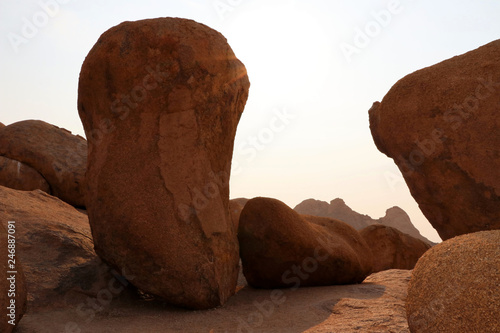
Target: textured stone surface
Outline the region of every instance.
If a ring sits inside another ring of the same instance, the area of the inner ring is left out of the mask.
[[[355,229],[360,230],[371,225],[383,225],[395,228],[413,237],[421,240],[429,244],[435,244],[423,236],[419,232],[412,223],[409,217],[405,211],[397,206],[387,209],[385,216],[379,219],[374,219],[367,215],[361,214],[353,210],[347,206],[343,199],[338,198],[333,200],[328,204],[327,202],[313,199],[308,199],[303,201],[296,206],[294,210],[301,214],[328,217],[340,220],[354,227]]]
[[[369,112],[371,133],[379,150],[393,159],[400,169],[411,192],[425,216],[438,232],[443,240],[459,235],[484,230],[500,229],[500,112],[500,39],[475,50],[413,73],[398,81],[380,103],[375,103]]]
[[[162,18],[123,23],[105,32],[88,54],[80,73],[78,108],[89,143],[89,161],[87,173],[87,207],[97,253],[107,262],[118,268],[124,268],[137,278],[132,283],[145,291],[162,297],[172,304],[192,308],[208,308],[221,305],[234,293],[238,271],[238,246],[236,234],[229,212],[229,178],[235,132],[248,95],[249,83],[245,68],[235,55],[221,34],[201,24],[186,19]]]
[[[26,120],[9,125],[0,129],[0,155],[24,163],[39,172],[49,184],[51,189],[51,194],[74,206],[84,206],[84,194],[82,190],[86,166],[87,144],[83,137],[72,135],[69,131],[38,120]]]
[[[28,293],[29,308],[42,308],[61,307],[86,301],[90,297],[96,297],[100,290],[108,290],[108,283],[112,277],[107,266],[101,263],[94,251],[87,215],[78,212],[75,208],[48,194],[39,190],[30,192],[14,190],[0,186],[0,224],[6,227],[7,221],[16,221],[16,239],[17,255],[23,264]]]
[[[0,185],[3,186],[19,190],[31,191],[37,189],[39,189],[50,194],[50,186],[39,172],[25,164],[15,160],[10,159],[0,155]]]
[[[15,242],[16,238],[16,223],[10,224],[14,227],[6,229],[2,223],[0,223],[0,313],[1,317],[0,326],[0,332],[5,333],[10,333],[19,322],[26,311],[27,307],[27,297],[26,284],[21,261],[18,256]],[[13,230],[9,233],[12,237],[8,238],[7,230]],[[7,273],[13,271],[18,273]],[[10,243],[11,248],[7,248]],[[14,264],[14,268],[9,266]]]
[[[372,225],[363,229],[359,232],[373,252],[373,272],[377,272],[390,269],[413,269],[418,260],[431,246],[424,242],[400,231],[394,228],[381,225]]]
[[[410,329],[412,333],[457,332],[486,332],[491,333],[500,332],[500,230],[469,234],[453,238],[435,246],[422,256],[415,267],[408,289],[408,296],[406,306],[408,320]]]
[[[238,235],[243,272],[250,286],[262,288],[269,288],[330,285],[336,284],[359,283],[371,272],[372,264],[372,258],[370,249],[356,230],[345,223],[334,219],[312,216],[302,216],[278,200],[267,198],[255,198],[247,202],[241,214]]]
[[[408,282],[411,272],[407,270],[390,270],[370,275],[362,284],[290,289],[271,290],[248,288],[241,289],[225,306],[208,311],[186,311],[171,307],[157,301],[147,301],[138,299],[130,300],[119,299],[111,303],[108,308],[98,313],[93,320],[87,322],[75,315],[75,311],[71,309],[55,312],[27,313],[21,322],[19,329],[19,333],[42,333],[65,332],[67,322],[76,322],[82,333],[109,332],[131,333],[144,332],[211,332],[218,333],[235,332],[248,333],[252,332],[293,333],[305,332],[312,333],[352,333],[356,332],[383,333],[409,333],[404,306]]]

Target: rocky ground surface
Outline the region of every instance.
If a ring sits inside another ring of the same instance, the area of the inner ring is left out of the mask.
[[[407,293],[407,285],[411,275],[410,270],[389,270],[371,275],[362,284],[352,285],[287,289],[280,289],[282,293],[278,291],[253,289],[245,286],[221,308],[202,311],[191,311],[169,306],[159,301],[136,297],[133,291],[129,290],[123,293],[119,299],[102,304],[94,303],[96,310],[92,311],[90,306],[85,306],[48,311],[28,312],[18,326],[17,333],[38,333],[71,332],[91,333],[182,332],[225,332],[297,332],[392,332],[396,333],[409,332],[405,314],[404,304]],[[90,305],[93,300],[89,298]]]

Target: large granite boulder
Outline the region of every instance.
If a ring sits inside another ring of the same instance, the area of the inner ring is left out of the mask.
[[[61,308],[71,305],[76,307],[80,303],[86,303],[87,299],[94,298],[102,291],[108,291],[110,283],[118,289],[121,285],[114,280],[109,267],[101,262],[93,250],[93,244],[87,216],[79,212],[72,206],[44,192],[37,190],[31,192],[15,190],[0,186],[0,224],[7,228],[7,221],[15,221],[16,231],[16,255],[23,265],[25,274],[28,294],[29,307],[34,309]]]
[[[261,288],[272,288],[328,285],[339,284],[360,283],[372,272],[372,257],[371,252],[366,243],[356,230],[344,222],[328,218],[312,216],[300,215],[279,200],[267,198],[254,198],[246,204],[241,214],[238,235],[244,274],[250,286]]]
[[[18,237],[16,230],[16,225],[15,221],[6,221],[7,229],[4,228],[4,224],[0,222],[0,313],[1,317],[0,326],[0,332],[5,333],[11,333],[25,313],[27,308],[27,297],[26,284],[22,266],[19,258],[17,245]]]
[[[499,133],[500,121],[500,39],[475,50],[412,73],[397,82],[379,104],[375,103],[369,112],[371,130],[375,143],[380,151],[394,159],[420,208],[443,240],[459,235],[484,230],[500,229],[500,137]]]
[[[84,192],[82,191],[86,165],[87,145],[86,140],[79,136],[72,135],[71,132],[39,120],[25,120],[0,128],[0,155],[24,163],[40,173],[50,186],[51,194],[74,206],[84,206]]]
[[[415,238],[394,228],[382,225],[372,225],[363,229],[359,232],[373,252],[373,272],[377,272],[390,269],[413,269],[418,260],[431,246],[423,241]]]
[[[500,230],[486,231],[464,235],[451,239],[437,245],[425,253],[415,266],[409,286],[406,307],[409,326],[412,333],[465,332],[486,332],[491,333],[500,332]]]
[[[38,171],[23,163],[0,155],[0,185],[14,189],[20,190],[31,191],[37,189],[39,189],[50,194],[50,186],[43,176]]]
[[[87,205],[96,251],[105,261],[118,268],[123,268],[135,276],[133,284],[148,293],[162,297],[172,304],[189,308],[201,309],[220,306],[234,293],[238,271],[238,245],[236,232],[229,213],[229,179],[235,131],[248,96],[249,83],[245,67],[236,57],[222,35],[206,26],[190,20],[174,18],[162,18],[132,22],[125,22],[105,32],[86,57],[80,73],[78,108],[89,143],[87,178]]]

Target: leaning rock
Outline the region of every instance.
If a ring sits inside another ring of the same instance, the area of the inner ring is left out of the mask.
[[[373,272],[377,272],[392,269],[413,269],[418,260],[431,246],[419,239],[417,239],[394,228],[381,225],[372,225],[363,229],[359,232],[373,252]]]
[[[23,163],[8,158],[0,155],[0,185],[14,189],[28,191],[39,189],[50,194],[50,186],[40,173],[39,173],[34,169]]]
[[[261,288],[272,288],[327,285],[338,284],[360,283],[370,274],[372,266],[372,259],[370,250],[365,242],[355,229],[343,222],[329,218],[310,216],[302,216],[278,200],[266,198],[254,198],[247,203],[241,214],[238,235],[244,274],[250,286]]]
[[[224,37],[220,33],[194,21],[174,17],[122,23],[104,33],[85,59],[80,75],[78,108],[89,143],[89,161],[87,173],[87,207],[97,253],[107,262],[136,276],[133,283],[145,292],[162,297],[172,304],[190,308],[202,309],[221,305],[234,293],[238,271],[238,242],[229,212],[229,178],[235,132],[248,95],[249,83],[245,67],[235,56]]]
[[[12,124],[0,129],[0,154],[11,159],[24,163],[36,170],[44,177],[51,187],[51,194],[74,206],[84,206],[84,197],[82,189],[86,165],[87,144],[84,138],[72,135],[69,131],[38,120],[27,120]]]
[[[500,119],[498,111],[500,106],[500,39],[478,49],[410,74],[396,83],[380,103],[376,102],[370,110],[370,127],[375,143],[380,151],[394,159],[420,208],[443,240],[459,235],[484,230],[500,229],[500,139]]]
[[[437,245],[424,254],[415,267],[409,286],[406,307],[408,320],[411,332],[415,333],[454,332],[500,332],[500,230],[480,232],[461,236],[454,238]]]
[[[13,190],[0,186],[0,221],[5,227],[8,221],[15,221],[16,229],[16,252],[23,265],[28,289],[28,299],[32,308],[42,308],[61,307],[86,301],[90,297],[96,297],[99,291],[108,289],[108,283],[112,278],[109,267],[101,263],[94,251],[87,216],[79,212],[73,207],[39,190],[30,192]]]
[[[26,311],[27,305],[26,301],[27,297],[25,279],[22,267],[17,252],[16,244],[17,236],[15,223],[9,223],[9,227],[10,233],[9,234],[2,224],[0,223],[0,289],[0,313],[1,317],[0,326],[0,332],[9,333],[14,329],[23,316]],[[10,234],[10,239],[7,235]]]

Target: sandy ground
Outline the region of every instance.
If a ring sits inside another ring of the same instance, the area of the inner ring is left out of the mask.
[[[208,333],[229,332],[247,333],[258,332],[339,332],[409,332],[405,316],[404,303],[411,271],[401,270],[391,270],[370,275],[362,284],[353,285],[273,290],[261,290],[244,287],[221,308],[203,311],[190,311],[172,307],[159,301],[140,298],[134,293],[128,292],[103,306],[95,305],[95,310],[91,310],[91,303],[64,309],[32,313],[28,311],[18,326],[16,332],[21,333],[54,333],[58,332],[95,333],[178,332],[204,332]],[[96,301],[90,298],[86,301]]]

